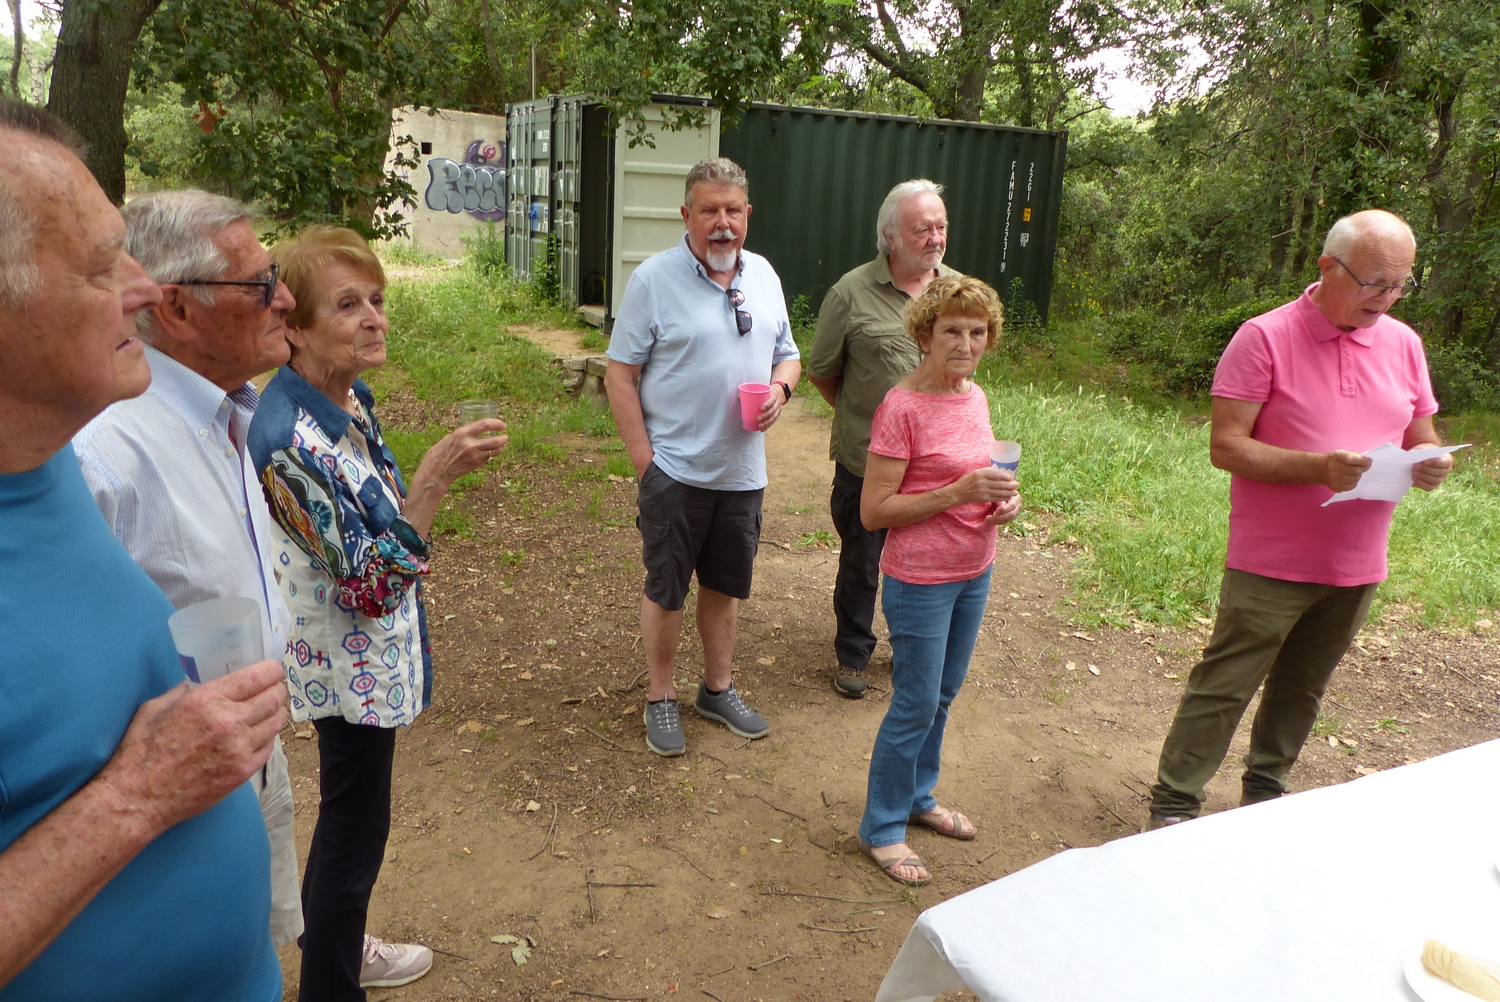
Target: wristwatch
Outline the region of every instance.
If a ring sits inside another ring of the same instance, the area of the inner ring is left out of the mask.
[[[784,381],[776,381],[773,385],[780,386],[785,395],[785,400],[789,402],[793,394],[792,388]]]

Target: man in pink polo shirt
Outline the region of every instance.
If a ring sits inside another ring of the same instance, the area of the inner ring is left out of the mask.
[[[1386,312],[1414,287],[1415,238],[1405,221],[1379,209],[1345,216],[1331,227],[1318,262],[1321,279],[1296,300],[1244,323],[1219,361],[1213,385],[1211,462],[1231,473],[1229,540],[1216,624],[1203,658],[1194,668],[1161,753],[1147,830],[1198,816],[1207,783],[1218,769],[1249,700],[1265,682],[1242,778],[1242,806],[1278,797],[1289,790],[1288,776],[1315,720],[1331,674],[1364,622],[1378,583],[1386,577],[1386,546],[1395,503],[1359,499],[1321,507],[1333,493],[1351,490],[1371,463],[1362,453],[1390,441],[1409,448],[1439,444],[1431,416],[1437,411],[1419,336]],[[1413,467],[1413,485],[1430,491],[1441,484],[1453,463],[1445,456]]]

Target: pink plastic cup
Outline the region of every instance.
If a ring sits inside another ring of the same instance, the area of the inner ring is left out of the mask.
[[[748,431],[757,431],[761,408],[770,397],[771,388],[768,384],[750,382],[739,385],[738,390],[742,422],[742,427]]]

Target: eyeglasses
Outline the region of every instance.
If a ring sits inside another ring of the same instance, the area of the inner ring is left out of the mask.
[[[741,337],[750,332],[753,326],[753,318],[749,313],[739,308],[745,301],[745,297],[742,291],[737,288],[726,289],[727,296],[731,305],[735,308],[735,316],[738,332]]]
[[[279,280],[279,264],[271,263],[268,277],[262,279],[248,280],[211,280],[197,279],[165,284],[190,285],[227,286],[242,286],[258,288],[262,290],[262,306],[268,308],[271,304],[275,296]]]
[[[1400,285],[1391,285],[1367,283],[1353,272],[1340,258],[1332,257],[1359,286],[1361,294],[1367,297],[1382,296],[1393,292],[1397,293],[1397,300],[1419,291],[1421,287],[1414,276],[1409,275]]]

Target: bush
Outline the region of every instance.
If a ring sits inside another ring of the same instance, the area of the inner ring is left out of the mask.
[[[498,226],[493,221],[487,221],[483,226],[462,237],[466,261],[479,275],[489,278],[505,278],[509,273],[506,259],[505,240]]]
[[[1477,349],[1439,344],[1429,341],[1424,344],[1435,393],[1444,412],[1500,412],[1500,375],[1486,365],[1483,355]]]
[[[1176,394],[1197,395],[1209,391],[1217,363],[1232,336],[1244,322],[1284,303],[1284,299],[1245,302],[1216,313],[1164,315],[1145,310],[1137,310],[1100,319],[1106,351],[1118,359],[1140,363],[1158,380],[1162,388]]]

